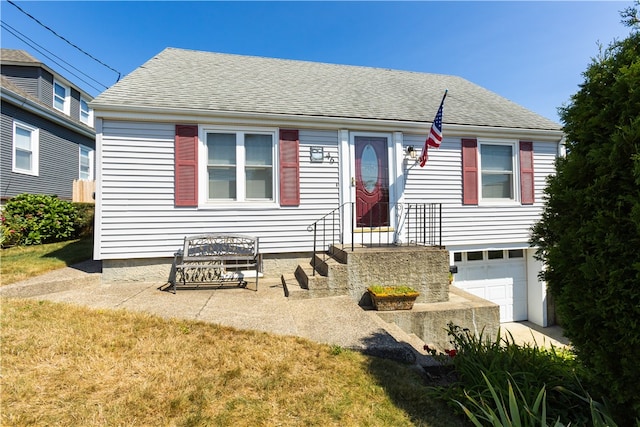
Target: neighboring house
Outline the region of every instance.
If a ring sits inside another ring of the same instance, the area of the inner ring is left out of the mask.
[[[343,242],[369,240],[371,232],[391,234],[391,241],[406,241],[399,218],[406,203],[442,203],[442,243],[450,253],[451,264],[458,265],[455,285],[501,305],[501,321],[526,320],[547,326],[546,285],[537,279],[541,266],[529,245],[530,227],[541,217],[545,177],[554,172],[554,161],[562,149],[563,134],[560,125],[468,81],[455,76],[212,53],[167,48],[94,100],[97,136],[97,197],[94,258],[102,260],[105,280],[142,280],[167,276],[172,256],[186,235],[213,232],[244,233],[259,236],[265,274],[291,273],[299,261],[308,265],[314,239],[307,226],[340,205],[355,203],[354,235],[348,219],[340,228]],[[421,169],[410,152],[419,155],[445,89],[449,89],[444,108],[444,141],[439,149],[430,149],[428,163]],[[384,209],[367,210],[365,196]]]
[[[52,194],[71,201],[74,180],[94,181],[95,131],[93,127],[93,113],[88,104],[93,98],[50,68],[22,50],[0,49],[1,78],[1,155],[0,196],[3,201],[13,196],[23,193]]]

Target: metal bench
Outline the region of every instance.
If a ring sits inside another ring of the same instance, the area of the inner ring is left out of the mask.
[[[175,294],[178,281],[182,286],[193,285],[220,284],[238,282],[238,286],[246,286],[247,282],[245,279],[251,275],[255,274],[256,290],[257,292],[260,266],[259,241],[257,237],[239,234],[212,233],[185,237],[183,248],[175,252],[170,281]]]

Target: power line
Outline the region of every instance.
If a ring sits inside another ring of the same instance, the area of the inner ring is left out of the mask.
[[[109,87],[101,83],[90,76],[89,76],[69,63],[38,44],[3,21],[0,20],[0,23],[3,28],[17,38],[37,51],[51,61],[78,79],[97,91],[99,92],[103,89],[98,88],[73,72],[61,64],[50,56],[51,55],[73,68],[75,70],[97,83],[105,89]]]
[[[89,79],[106,89],[108,89],[108,87],[68,62],[53,53],[5,22],[0,19],[1,26],[15,37],[31,47],[68,72],[94,89],[98,91],[102,90],[83,79],[47,55],[48,54],[53,56]]]
[[[121,74],[119,71],[106,64],[93,56],[79,47],[62,36],[33,16],[24,10],[19,6],[12,1],[11,0],[7,0],[7,2],[15,7],[24,14],[33,20],[41,26],[46,29],[65,42],[78,50],[90,58],[107,68],[113,71],[119,75],[117,81],[120,81]]]

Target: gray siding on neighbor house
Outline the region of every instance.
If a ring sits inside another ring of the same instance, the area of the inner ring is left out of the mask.
[[[41,87],[40,101],[53,108],[53,84],[54,76],[46,71],[42,69]]]
[[[55,194],[64,199],[72,199],[72,184],[74,179],[78,179],[79,173],[79,143],[95,149],[95,141],[26,111],[6,102],[2,102],[1,109],[1,147],[0,158],[2,182],[1,181],[0,195],[3,199],[23,193]],[[13,123],[14,119],[39,129],[39,176],[34,176],[12,172]]]
[[[31,67],[8,65],[2,65],[2,74],[14,84],[21,89],[36,98],[40,98],[40,88],[39,84],[40,78],[40,69],[36,67]]]

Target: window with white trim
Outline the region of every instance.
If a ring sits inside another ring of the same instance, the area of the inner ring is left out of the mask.
[[[39,173],[39,129],[23,123],[17,122],[13,122],[13,128],[12,171],[19,173],[37,176]]]
[[[94,159],[94,150],[89,147],[83,145],[79,145],[79,180],[92,181],[94,178],[94,173],[93,169]]]
[[[87,99],[81,98],[80,99],[80,121],[90,126],[93,126],[93,111],[89,108]]]
[[[276,149],[276,131],[246,130],[238,131],[216,130],[205,130],[206,170],[206,202],[223,202],[228,201],[251,202],[275,202],[275,189],[274,164]]]
[[[486,201],[496,201],[517,200],[517,178],[516,170],[517,160],[516,156],[518,152],[515,142],[485,142],[479,141],[479,181],[481,200]]]
[[[53,106],[58,110],[63,112],[68,115],[70,114],[70,88],[54,80],[53,87]]]

